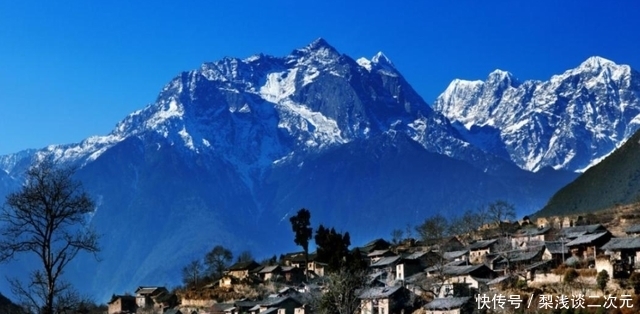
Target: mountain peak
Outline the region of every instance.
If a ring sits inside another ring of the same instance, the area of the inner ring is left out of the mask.
[[[510,72],[499,69],[496,69],[489,74],[489,77],[510,77],[514,76]]]
[[[390,59],[382,52],[381,51],[372,57],[371,62],[374,63],[383,65],[394,66]]]
[[[327,49],[334,51],[336,51],[336,49],[327,42],[324,38],[320,37],[313,41],[308,45],[304,48],[305,50],[314,51],[318,50]]]
[[[325,60],[320,63],[325,63],[332,60],[336,59],[340,56],[339,52],[325,40],[322,38],[318,38],[306,46],[302,48],[294,50],[289,57],[293,57],[293,59],[304,60],[308,59],[315,60]]]
[[[491,84],[498,83],[503,83],[503,82],[508,84],[508,86],[517,87],[518,83],[517,79],[514,77],[512,73],[498,69],[496,69],[488,75],[488,77],[486,81],[487,82]]]
[[[582,63],[579,67],[580,68],[584,68],[595,69],[603,67],[603,66],[607,66],[616,65],[613,61],[597,56],[593,56],[591,57],[590,57]]]

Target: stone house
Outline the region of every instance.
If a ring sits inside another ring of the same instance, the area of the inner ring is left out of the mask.
[[[372,252],[367,254],[367,256],[369,260],[369,265],[373,264],[382,258],[387,257],[396,256],[396,254],[387,249],[382,249],[384,250],[375,250]]]
[[[435,262],[440,260],[440,256],[437,252],[429,251],[417,251],[405,256],[404,259],[409,260],[413,260],[418,261],[420,265],[424,268],[428,267],[434,263]]]
[[[378,279],[384,282],[396,280],[396,274],[397,266],[403,259],[399,256],[391,256],[385,257],[380,259],[368,267],[373,270],[373,272],[382,274]]]
[[[246,262],[238,262],[229,267],[225,274],[226,275],[239,279],[243,279],[249,277],[250,272],[260,266],[259,264],[254,261],[250,261]]]
[[[367,289],[360,293],[359,297],[361,306],[360,307],[360,314],[386,314],[401,313],[404,309],[408,307],[408,303],[410,298],[409,293],[411,293],[402,286],[389,286],[385,287],[372,287]]]
[[[231,288],[235,285],[239,283],[239,279],[236,278],[232,276],[227,275],[223,275],[218,281],[218,286],[224,288]]]
[[[258,273],[259,277],[264,281],[270,280],[277,280],[280,276],[281,278],[281,273],[282,271],[281,266],[277,265],[273,265],[275,266],[266,266],[261,269]]]
[[[124,314],[135,313],[138,307],[136,303],[136,297],[131,295],[113,295],[108,303],[108,314]]]
[[[306,263],[304,251],[300,251],[302,252],[296,252],[284,254],[281,259],[281,263],[285,266],[290,266],[299,268],[304,269],[305,267],[305,261]],[[309,254],[309,258],[311,261],[312,257],[311,254]]]
[[[578,237],[566,244],[568,246],[572,256],[577,258],[580,260],[590,262],[595,262],[596,256],[604,252],[601,248],[606,243],[611,239],[612,235],[607,231],[599,233],[591,234],[586,234]]]
[[[583,225],[570,227],[566,228],[562,228],[558,233],[557,237],[560,239],[567,239],[572,240],[584,235],[596,234],[603,233],[608,231],[603,225],[599,224],[593,224],[589,225]]]
[[[474,305],[471,297],[451,297],[447,298],[437,298],[428,303],[424,306],[425,314],[461,314],[472,313],[474,309]]]
[[[325,275],[325,270],[329,264],[321,262],[316,259],[316,255],[314,253],[313,260],[309,260],[307,267],[310,273],[318,277],[324,277]]]
[[[304,306],[301,302],[292,297],[288,296],[286,297],[268,298],[258,303],[259,310],[258,313],[271,313],[269,312],[280,314],[295,314],[295,309]]]
[[[542,260],[543,250],[544,252],[544,246],[538,246],[536,247],[528,247],[521,249],[503,252],[492,253],[490,264],[492,269],[497,272],[502,272],[506,274],[513,270],[520,269],[533,264]]]
[[[569,247],[566,245],[569,241],[545,241],[544,244],[545,249],[542,256],[542,260],[548,261],[552,261],[552,264],[555,266],[561,265],[565,260],[571,256],[569,251]]]
[[[469,262],[470,253],[469,250],[463,249],[464,250],[452,251],[444,252],[443,254],[443,258],[448,261],[460,261]]]
[[[396,280],[404,281],[406,278],[418,273],[422,272],[424,269],[421,262],[417,259],[413,259],[403,258],[396,264],[395,277]]]
[[[625,277],[640,269],[640,237],[626,237],[624,238],[612,238],[605,244],[601,248],[601,250],[608,254],[614,272],[609,274],[616,274],[615,278],[620,276]]]
[[[136,304],[138,308],[147,308],[152,307],[161,310],[164,308],[163,302],[165,298],[169,296],[169,291],[165,287],[157,286],[141,286],[136,289],[135,294]]]
[[[483,264],[478,265],[456,266],[447,266],[443,268],[442,272],[446,279],[439,293],[439,297],[444,297],[453,296],[455,287],[457,285],[463,285],[468,294],[472,295],[482,289],[490,280],[495,278],[496,274],[490,268]]]
[[[298,267],[292,266],[281,266],[281,273],[285,283],[294,284],[300,283],[305,280],[305,277],[304,270]]]
[[[512,246],[514,248],[520,248],[533,245],[539,245],[545,241],[549,240],[549,235],[552,227],[546,226],[547,227],[537,228],[533,227],[520,229],[513,234],[511,238]]]
[[[493,247],[498,243],[498,239],[490,239],[488,240],[482,240],[476,241],[471,243],[467,248],[469,252],[469,263],[483,263],[485,255],[489,254],[493,251]]]
[[[363,254],[367,255],[372,252],[376,250],[385,250],[390,248],[390,243],[383,239],[379,238],[371,241],[365,244],[364,246],[358,247],[358,250]]]

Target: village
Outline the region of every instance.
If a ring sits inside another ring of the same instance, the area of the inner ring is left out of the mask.
[[[442,314],[465,313],[544,313],[563,310],[568,313],[610,312],[615,309],[619,313],[634,313],[640,304],[636,304],[640,278],[636,270],[640,268],[640,224],[630,224],[622,230],[610,230],[604,225],[579,217],[538,218],[534,223],[527,217],[520,221],[487,224],[472,234],[418,240],[411,238],[391,240],[377,239],[350,251],[358,255],[364,268],[360,276],[357,271],[336,271],[315,252],[292,252],[259,264],[253,260],[237,262],[226,268],[220,277],[214,281],[173,291],[161,286],[138,286],[133,294],[113,295],[108,304],[108,314],[141,313],[198,314],[310,314],[331,306],[335,313],[387,314],[402,313]],[[335,299],[326,299],[333,290],[340,295]]]

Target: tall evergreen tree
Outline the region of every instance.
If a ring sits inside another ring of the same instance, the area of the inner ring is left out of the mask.
[[[305,275],[308,276],[308,251],[309,241],[312,236],[312,229],[310,226],[310,213],[308,209],[303,208],[298,211],[296,215],[290,218],[290,220],[295,237],[294,238],[294,243],[302,247],[304,252],[305,260]]]

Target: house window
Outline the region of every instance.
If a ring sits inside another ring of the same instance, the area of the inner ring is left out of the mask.
[[[384,308],[380,303],[378,300],[374,299],[372,302],[373,306],[372,311],[373,309],[372,314],[385,314]]]

